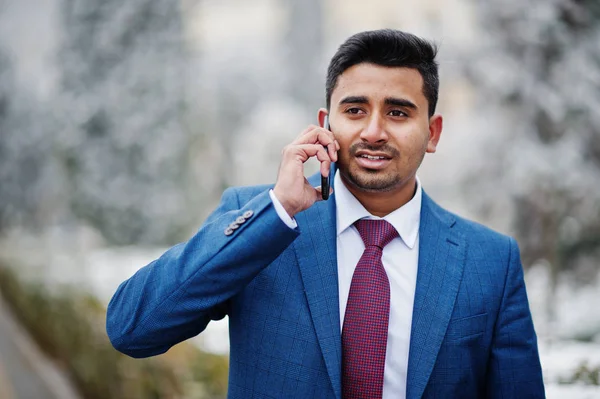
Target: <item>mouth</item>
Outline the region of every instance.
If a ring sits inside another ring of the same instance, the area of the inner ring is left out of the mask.
[[[362,167],[366,169],[375,170],[379,170],[385,168],[391,161],[391,156],[385,153],[378,152],[374,152],[362,150],[357,152],[355,156],[358,164]]]

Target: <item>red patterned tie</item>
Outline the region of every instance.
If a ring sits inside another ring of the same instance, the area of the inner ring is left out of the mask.
[[[384,247],[399,235],[394,227],[384,220],[358,220],[355,225],[365,245],[365,249],[357,265],[353,275],[346,308],[342,333],[342,387],[344,399],[382,398],[388,330],[390,302],[390,288],[388,278],[382,263],[382,252]]]

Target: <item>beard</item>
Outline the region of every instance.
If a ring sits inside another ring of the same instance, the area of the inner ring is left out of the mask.
[[[340,165],[340,172],[345,181],[359,190],[367,192],[387,192],[392,191],[402,183],[400,174],[390,172],[375,170],[356,170],[359,168],[344,168]]]
[[[341,175],[347,183],[362,191],[369,192],[387,192],[392,191],[402,183],[402,175],[390,165],[390,170],[372,170],[362,168],[355,164],[350,164],[351,160],[355,158],[358,151],[362,150],[366,150],[383,153],[391,159],[400,157],[400,152],[395,148],[387,144],[376,146],[365,143],[356,143],[349,147],[347,160],[340,159],[338,166]]]

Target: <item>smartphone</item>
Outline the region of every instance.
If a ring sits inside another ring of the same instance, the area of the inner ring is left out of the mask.
[[[322,175],[321,178],[321,183],[322,199],[324,200],[328,200],[330,191],[330,186],[331,172],[328,177],[326,177]],[[330,131],[330,128],[328,116],[325,116],[324,124],[326,129]],[[327,150],[327,147],[324,148]]]

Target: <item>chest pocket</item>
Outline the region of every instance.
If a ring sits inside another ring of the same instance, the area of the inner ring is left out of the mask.
[[[458,341],[474,337],[485,333],[487,324],[487,313],[450,320],[445,338],[450,341]]]

